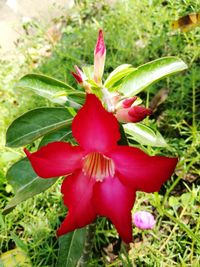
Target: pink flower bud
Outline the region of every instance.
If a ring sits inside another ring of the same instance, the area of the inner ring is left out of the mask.
[[[151,109],[140,106],[133,106],[135,107],[125,108],[121,108],[117,110],[115,115],[119,122],[125,123],[132,122],[136,123],[137,122],[141,121],[148,116],[152,114],[152,113]]]
[[[136,101],[137,97],[138,96],[134,96],[134,97],[129,98],[122,101],[122,105],[124,108],[128,108],[131,107],[132,104]]]
[[[115,115],[118,121],[122,123],[126,123],[131,122],[131,118],[128,113],[129,109],[123,108],[117,110]]]
[[[143,230],[148,229],[153,229],[156,223],[156,222],[152,214],[148,212],[144,211],[140,211],[136,212],[133,216],[133,221],[136,227]]]
[[[91,93],[91,87],[89,83],[87,82],[87,78],[85,74],[83,72],[79,67],[75,65],[74,67],[76,71],[77,72],[71,72],[71,73],[76,80],[79,85],[85,88],[85,90],[87,93]]]
[[[135,106],[131,108],[130,109],[128,112],[129,117],[130,116],[132,122],[137,122],[141,121],[148,116],[152,114],[152,110],[150,108],[146,108],[142,106]]]
[[[97,55],[95,54],[100,54],[102,56],[106,53],[106,49],[103,36],[103,32],[101,28],[99,31],[99,33],[98,38],[95,49],[94,54]]]
[[[97,84],[101,83],[101,80],[103,75],[105,62],[106,53],[106,49],[103,36],[103,32],[100,28],[98,38],[94,52],[94,79]]]
[[[84,74],[81,70],[82,69],[78,68],[79,67],[75,65],[74,67],[76,71],[77,72],[71,72],[71,73],[79,84],[81,85],[85,80],[86,78]]]

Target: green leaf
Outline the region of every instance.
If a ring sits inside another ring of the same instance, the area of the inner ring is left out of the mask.
[[[71,140],[72,136],[71,136],[72,134],[71,127],[66,127],[61,129],[57,131],[56,131],[44,136],[39,145],[39,147],[41,147],[51,142],[58,141],[67,141]]]
[[[78,229],[59,238],[59,251],[57,267],[74,267],[78,264],[77,263],[81,256],[83,248],[86,233],[86,229],[84,228],[80,229]]]
[[[10,147],[17,147],[22,146],[34,141],[36,139],[51,132],[62,128],[67,126],[71,124],[73,118],[66,108],[39,108],[30,111],[24,114],[15,120],[9,127],[6,134],[6,145]]]
[[[143,145],[147,145],[159,147],[164,147],[168,145],[160,133],[157,130],[156,132],[149,127],[143,124],[139,123],[128,123],[123,125],[125,132],[130,135],[130,139],[131,138],[139,143]]]
[[[57,180],[56,178],[44,179],[39,177],[34,171],[28,159],[24,158],[13,165],[8,171],[6,177],[9,183],[12,185],[15,195],[10,201],[3,211],[3,214],[6,214],[10,212],[15,206],[28,199],[46,190],[54,184]]]
[[[169,206],[171,207],[178,208],[180,205],[179,199],[177,197],[171,196],[170,195],[168,202]]]
[[[139,67],[125,78],[119,90],[122,93],[126,96],[132,96],[137,94],[153,83],[165,77],[183,70],[187,69],[187,65],[181,60],[175,57],[164,57],[159,59],[158,59],[143,65]]]
[[[91,87],[94,91],[95,93],[95,90],[100,90],[100,88],[98,84],[93,80],[92,79],[88,79],[87,81],[90,85]]]
[[[136,69],[134,68],[129,64],[123,64],[119,66],[114,70],[110,73],[106,80],[104,84],[104,88],[105,87],[111,90],[113,89],[111,87],[120,80],[126,76],[131,73]]]
[[[13,161],[17,161],[19,159],[20,155],[14,151],[4,151],[6,152],[2,152],[0,155],[0,162],[3,163],[7,163]]]
[[[28,248],[26,243],[21,239],[20,239],[18,235],[17,235],[13,232],[11,232],[11,235],[12,239],[15,243],[17,247],[21,249],[25,252],[28,252]]]
[[[84,73],[89,80],[93,80],[94,76],[94,66],[92,65],[85,65],[87,66],[83,66],[82,69]]]
[[[85,93],[74,89],[74,88],[67,84],[63,82],[44,75],[38,74],[28,74],[24,76],[16,83],[15,87],[18,88],[32,91],[36,94],[48,99],[49,100],[54,103],[63,104],[67,102],[72,106],[76,108],[80,107],[77,103],[70,99],[68,97],[72,98],[78,95],[80,97],[84,98]]]
[[[194,199],[191,192],[186,192],[188,193],[183,193],[180,198],[181,198],[181,203],[182,201],[183,206],[188,206],[188,205],[192,206],[194,203],[194,201],[195,197]]]

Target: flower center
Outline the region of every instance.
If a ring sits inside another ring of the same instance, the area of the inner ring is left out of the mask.
[[[96,181],[104,181],[102,180],[106,177],[113,177],[115,172],[115,168],[113,160],[97,152],[92,152],[84,157],[83,162],[83,169],[82,169],[85,175],[87,175],[96,179]]]

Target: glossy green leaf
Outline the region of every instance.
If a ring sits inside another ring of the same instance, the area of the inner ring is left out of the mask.
[[[122,93],[126,96],[132,96],[137,94],[153,83],[165,77],[183,70],[187,69],[187,65],[181,60],[175,57],[164,57],[159,59],[158,59],[143,65],[139,67],[125,78],[119,90]]]
[[[10,201],[5,208],[3,212],[5,214],[9,213],[15,206],[28,199],[46,190],[54,184],[57,180],[56,178],[44,179],[39,177],[34,171],[28,159],[24,158],[13,165],[8,171],[6,177],[9,183],[12,185],[15,195]]]
[[[163,147],[168,145],[160,133],[157,130],[156,132],[149,127],[143,124],[139,123],[128,123],[123,125],[125,131],[130,137],[132,139],[143,145],[148,145],[158,147]]]
[[[104,84],[104,88],[105,87],[111,90],[112,90],[112,86],[114,86],[114,84],[115,84],[120,80],[126,76],[131,73],[136,69],[131,66],[133,65],[127,64],[123,64],[119,66],[110,73],[106,80]]]
[[[9,127],[6,134],[6,145],[10,147],[17,147],[25,145],[44,135],[67,126],[71,124],[72,120],[72,116],[67,109],[63,108],[39,108],[30,111],[24,114],[15,120]]]
[[[90,85],[91,87],[94,91],[95,93],[95,90],[100,90],[100,88],[98,84],[93,80],[92,79],[88,79],[87,81]]]
[[[18,153],[15,152],[17,151],[4,151],[6,152],[2,152],[0,155],[0,162],[6,164],[4,163],[8,163],[12,161],[16,161],[19,160],[20,156],[20,154]]]
[[[72,134],[71,127],[66,127],[61,129],[57,131],[56,131],[44,136],[39,145],[39,147],[41,147],[51,142],[60,141],[70,141],[72,137]]]
[[[85,237],[86,233],[86,229],[84,228],[80,229],[78,229],[59,238],[59,251],[57,267],[75,267],[77,264],[79,259],[80,259],[82,253]]]
[[[92,65],[85,65],[87,66],[83,66],[82,69],[84,73],[89,80],[93,80],[94,76],[93,78],[94,74],[94,66]]]
[[[67,102],[72,106],[75,107],[79,108],[79,105],[74,101],[70,99],[77,96],[84,98],[84,92],[79,91],[74,89],[74,88],[67,84],[63,82],[44,75],[38,74],[28,74],[24,76],[16,83],[15,87],[31,91],[36,94],[48,99],[49,100],[54,103],[63,104]]]

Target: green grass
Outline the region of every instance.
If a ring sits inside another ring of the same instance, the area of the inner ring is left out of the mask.
[[[199,1],[150,1],[128,0],[111,5],[89,1],[78,1],[71,15],[66,18],[66,24],[63,28],[63,38],[53,49],[53,54],[49,59],[39,58],[39,67],[33,71],[50,75],[54,77],[75,85],[74,81],[69,73],[75,64],[82,66],[93,62],[93,51],[99,26],[104,29],[107,49],[106,69],[106,76],[114,68],[123,63],[130,63],[137,66],[162,56],[175,55],[186,61],[189,66],[189,70],[159,82],[140,95],[144,99],[151,99],[160,88],[169,88],[169,95],[167,99],[157,110],[149,122],[160,130],[170,145],[169,151],[160,148],[153,149],[154,153],[165,153],[179,156],[180,160],[175,175],[161,189],[160,194],[150,194],[138,193],[134,210],[144,209],[150,211],[156,216],[157,222],[155,229],[150,231],[141,231],[134,227],[133,232],[134,241],[129,251],[125,246],[119,252],[119,241],[116,231],[108,221],[100,218],[96,234],[96,239],[90,266],[180,266],[198,267],[200,259],[200,221],[199,217],[200,197],[199,183],[200,169],[200,129],[199,125],[200,113],[200,67],[199,63],[200,53],[200,26],[186,33],[171,30],[171,22],[181,16],[191,12],[200,12],[200,6]],[[18,246],[28,253],[33,266],[55,266],[57,258],[58,244],[55,235],[56,230],[65,215],[66,211],[63,206],[58,183],[46,192],[23,203],[5,217],[0,216],[0,246],[2,253]],[[33,70],[33,59],[27,51],[27,47],[33,47],[38,51],[42,44],[47,45],[43,33],[46,31],[37,25],[38,31],[33,40],[25,36],[21,43],[14,60],[7,60],[2,63],[0,68],[1,94],[1,113],[2,120],[0,127],[1,131],[0,184],[0,208],[5,207],[6,203],[12,196],[12,190],[6,182],[5,173],[8,167],[16,160],[23,155],[21,149],[13,150],[4,147],[5,130],[13,118],[34,107],[50,104],[40,98],[13,91],[13,86],[16,80],[25,73]],[[19,60],[23,54],[23,61]]]

